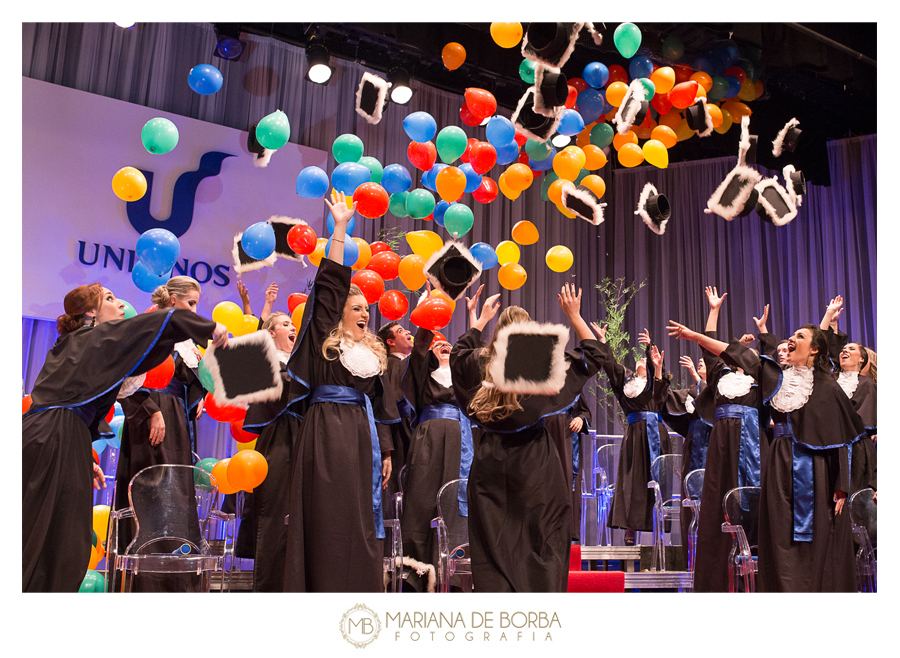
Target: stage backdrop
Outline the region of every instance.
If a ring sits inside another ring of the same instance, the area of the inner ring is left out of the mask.
[[[294,189],[299,170],[312,164],[325,169],[326,152],[292,143],[274,153],[268,168],[255,167],[247,146],[248,132],[23,77],[23,303],[22,316],[54,319],[61,313],[64,294],[78,285],[98,281],[141,312],[150,305],[150,295],[134,286],[130,272],[137,260],[134,251],[137,239],[147,228],[167,228],[179,234],[181,253],[174,273],[194,276],[203,286],[198,312],[208,318],[218,301],[239,301],[232,250],[233,237],[251,225],[275,215],[303,219],[322,235],[324,202],[299,198]],[[274,266],[242,274],[242,279],[254,293],[252,310],[258,314],[263,304],[262,290],[273,281],[287,294],[305,288],[307,278],[312,279],[315,269],[306,263],[278,258]],[[126,165],[154,173],[148,181],[149,213],[131,213],[136,225],[129,219],[125,202],[114,194],[111,183],[114,173]],[[179,128],[179,142],[172,152],[161,155],[150,154],[141,143],[141,128],[154,117],[168,118]],[[203,157],[207,175],[194,185],[183,185],[200,166]],[[178,205],[183,219],[176,228],[173,207]]]

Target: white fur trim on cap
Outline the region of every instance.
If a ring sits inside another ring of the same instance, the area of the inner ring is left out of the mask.
[[[529,321],[513,323],[497,331],[494,341],[495,355],[487,366],[495,389],[504,392],[521,394],[554,395],[560,392],[565,384],[569,364],[565,357],[565,348],[569,338],[569,329],[562,325]],[[508,352],[508,343],[511,335],[524,335],[556,336],[557,340],[551,356],[550,373],[545,381],[530,381],[519,378],[509,381],[505,376],[505,364]]]
[[[638,201],[638,206],[635,214],[640,216],[645,224],[657,235],[662,235],[665,231],[665,227],[668,221],[668,218],[662,221],[658,224],[651,218],[646,208],[648,199],[652,196],[660,196],[653,183],[647,182],[642,190],[641,194]]]
[[[546,126],[546,132],[536,133],[525,126],[518,120],[521,112],[528,100],[529,95],[534,96],[534,87],[528,87],[523,95],[520,99],[514,112],[512,115],[511,120],[521,133],[536,141],[545,143],[554,135],[560,122],[562,113],[564,106],[558,106],[555,117],[543,117],[548,119]],[[533,99],[532,102],[532,112],[536,114],[533,108]]]
[[[741,136],[739,144],[738,166],[746,166],[746,156],[750,148],[749,121],[749,115],[744,115],[741,120]]]
[[[214,399],[218,404],[235,406],[258,402],[272,401],[280,398],[283,386],[278,351],[269,332],[265,331],[257,331],[246,335],[229,339],[228,347],[222,349],[211,346],[204,355],[203,360],[214,383]],[[231,349],[242,345],[258,345],[262,347],[262,353],[266,363],[259,366],[268,368],[272,376],[271,385],[255,392],[227,397],[219,365],[219,354],[227,353]]]
[[[239,274],[245,272],[258,270],[268,266],[273,266],[277,259],[277,256],[274,251],[268,258],[261,260],[254,260],[242,264],[240,261],[240,249],[239,245],[242,237],[242,232],[235,235],[234,238],[232,254],[235,271]]]
[[[253,166],[263,168],[267,167],[275,150],[264,149],[263,154],[253,154],[254,157],[253,162]]]
[[[521,51],[524,58],[528,59],[534,62],[548,67],[561,69],[574,51],[577,41],[579,33],[584,25],[581,21],[576,23],[557,23],[557,25],[567,25],[567,36],[569,41],[567,47],[559,57],[557,61],[551,61],[545,59],[535,51],[528,41],[527,34],[527,29],[523,37]]]
[[[758,183],[755,187],[759,194],[757,205],[761,206],[770,221],[777,226],[783,226],[790,222],[797,214],[797,208],[787,191],[778,183],[777,178],[768,178]],[[768,190],[775,190],[779,196],[788,208],[788,212],[780,217],[776,209],[763,193]]]
[[[705,137],[710,135],[713,131],[712,119],[709,112],[707,101],[705,97],[699,97],[695,104],[700,104],[705,115],[704,122],[707,127],[702,131],[695,130],[695,133],[700,137]],[[748,148],[749,146],[749,140],[748,142]]]
[[[368,72],[363,72],[356,94],[356,112],[366,120],[369,124],[377,124],[381,121],[383,109],[386,103],[388,91],[392,84],[379,77]],[[367,83],[375,86],[378,90],[378,95],[376,103],[376,107],[372,115],[367,114],[361,107],[362,93],[364,88]]]
[[[781,155],[783,147],[783,142],[790,128],[798,126],[800,122],[795,118],[793,118],[787,122],[783,128],[779,132],[773,142],[773,148],[772,152],[775,157],[777,157]]]
[[[592,191],[585,187],[581,186],[576,186],[571,184],[562,186],[561,205],[578,216],[595,226],[601,224],[604,220],[603,208],[607,205],[604,203],[600,203],[598,197]],[[569,201],[570,197],[575,198],[591,208],[591,214],[589,216],[577,210],[569,205]]]
[[[596,30],[592,22],[584,22],[584,28],[587,29],[593,40],[596,46],[602,46],[603,39],[602,35]]]
[[[538,64],[535,70],[535,78],[533,86],[534,93],[533,112],[551,119],[556,119],[564,108],[564,104],[554,106],[545,103],[543,94],[539,93],[545,72],[553,74],[560,74],[560,70],[552,67],[548,67]]]
[[[642,103],[646,98],[646,91],[640,80],[636,79],[631,82],[623,99],[613,120],[617,125],[617,131],[620,135],[624,135],[629,131],[642,107]]]
[[[783,176],[785,180],[785,187],[791,199],[798,208],[802,205],[802,197],[803,199],[802,189],[795,188],[793,180],[790,175],[796,172],[796,170],[792,164],[788,164],[783,169]]]
[[[739,164],[727,175],[725,179],[717,188],[708,200],[707,205],[708,210],[721,216],[730,221],[735,218],[749,199],[752,194],[754,187],[762,178],[759,172],[745,165]],[[739,176],[746,180],[739,193],[727,206],[720,202],[722,196],[733,179]]]
[[[423,272],[428,280],[437,288],[455,300],[461,298],[465,293],[465,289],[460,293],[454,297],[447,292],[437,277],[428,271],[445,256],[452,247],[458,252],[460,256],[470,262],[475,268],[477,272],[472,278],[472,283],[482,274],[482,268],[481,264],[462,243],[454,240],[449,240],[443,244],[442,248],[432,254],[423,266]],[[466,287],[471,284],[471,281]]]

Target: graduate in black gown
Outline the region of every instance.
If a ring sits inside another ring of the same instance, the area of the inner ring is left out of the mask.
[[[572,533],[572,541],[580,542],[581,510],[581,493],[582,475],[580,459],[581,445],[581,434],[588,435],[593,416],[586,400],[587,391],[585,387],[579,395],[575,405],[568,411],[545,419],[545,425],[559,453],[568,487],[571,493],[572,516],[573,520]]]
[[[286,366],[295,342],[296,330],[288,314],[276,312],[269,315],[263,323],[262,330],[270,332],[281,362],[282,396],[278,400],[250,403],[243,424],[243,430],[258,435],[254,449],[266,458],[268,470],[265,480],[246,496],[235,551],[238,555],[237,545],[242,546],[242,554],[246,554],[254,560],[253,592],[280,592],[284,590],[284,574],[287,533],[285,518],[289,513],[292,460],[301,419],[287,406],[290,399],[290,380]]]
[[[287,366],[291,381],[289,409],[303,414],[293,462],[284,585],[285,591],[334,592],[383,592],[383,550],[382,484],[391,474],[391,437],[387,423],[400,421],[396,401],[381,381],[388,360],[382,343],[367,329],[368,305],[362,292],[350,283],[351,268],[341,264],[347,224],[357,205],[347,208],[344,194],[336,193],[337,203],[326,201],[336,222],[328,257],[321,262],[305,311],[298,340]]]
[[[516,305],[503,310],[489,346],[482,348],[482,330],[499,311],[498,294],[487,299],[479,316],[475,317],[478,295],[467,300],[471,327],[454,345],[450,359],[453,387],[460,406],[484,431],[477,440],[468,485],[469,539],[475,592],[566,592],[571,531],[571,496],[559,454],[542,421],[545,417],[563,412],[574,404],[586,381],[600,369],[599,344],[580,315],[581,293],[566,285],[559,296],[560,304],[580,342],[578,347],[565,353],[565,383],[556,395],[522,395],[501,392],[482,384],[493,381],[486,369],[494,354],[495,339],[500,330],[511,323],[530,320],[528,313]]]
[[[99,284],[78,287],[66,296],[65,313],[56,320],[61,336],[48,355],[32,392],[32,405],[23,418],[23,536],[22,541],[23,591],[77,592],[87,570],[92,543],[91,442],[98,439],[97,424],[108,413],[125,378],[147,372],[169,357],[175,343],[191,338],[204,341],[212,337],[217,345],[227,344],[227,330],[223,326],[183,310],[156,311],[124,320],[124,305]],[[94,467],[95,478],[103,479],[99,467]]]

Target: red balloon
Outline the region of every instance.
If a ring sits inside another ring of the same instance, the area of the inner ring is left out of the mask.
[[[366,269],[376,272],[382,277],[384,281],[389,281],[397,278],[399,274],[399,264],[402,259],[400,255],[391,251],[384,251],[373,255],[368,264]]]
[[[695,80],[689,80],[689,81],[677,84],[673,88],[668,94],[669,101],[671,101],[672,106],[679,109],[684,109],[693,104],[696,98],[699,83]]]
[[[484,204],[492,202],[497,196],[499,192],[498,184],[488,176],[483,176],[481,184],[472,194],[473,198],[478,202]]]
[[[370,249],[373,256],[378,253],[385,251],[392,251],[391,247],[386,243],[382,241],[378,241],[370,243]]]
[[[467,88],[465,91],[465,104],[472,115],[482,120],[493,115],[496,111],[497,107],[497,102],[492,93],[484,89],[478,88]]]
[[[469,157],[469,161],[474,171],[478,174],[485,174],[496,164],[497,158],[497,152],[493,145],[487,142],[479,142],[471,147]]]
[[[219,405],[211,393],[207,393],[204,402],[204,409],[213,420],[229,423],[236,422],[242,422],[246,414],[246,409],[233,405]]]
[[[293,293],[288,296],[288,302],[289,314],[293,314],[293,312],[297,306],[307,301],[308,295],[300,293]]]
[[[528,153],[521,153],[518,158],[518,163],[523,163],[521,164],[529,165],[530,160],[527,154]]]
[[[105,417],[105,422],[108,423],[114,418],[115,413],[115,409],[114,405],[113,405]]]
[[[741,68],[737,66],[734,66],[724,71],[724,76],[732,76],[737,77],[742,86],[746,79],[746,75],[745,71]]]
[[[609,75],[605,86],[607,87],[614,82],[618,81],[627,84],[628,82],[628,75],[624,68],[620,65],[615,64],[608,67]]]
[[[32,400],[31,395],[26,395],[22,400],[22,414],[26,413],[32,405]]]
[[[568,86],[574,87],[576,90],[576,95],[582,91],[586,90],[588,88],[588,84],[581,78],[569,78],[567,81]]]
[[[650,101],[653,108],[655,108],[660,115],[666,115],[672,108],[672,104],[668,97],[668,93],[662,94],[657,92]]]
[[[154,304],[153,304],[144,311],[144,313],[148,313],[153,312],[157,310],[159,310],[158,305]]]
[[[520,149],[524,146],[528,139],[528,137],[521,133],[517,130],[515,133],[515,140]]]
[[[574,109],[579,91],[573,86],[570,83],[568,86],[568,93],[567,98],[564,104],[565,108],[570,109]]]
[[[174,374],[174,358],[170,355],[159,365],[147,372],[143,386],[152,389],[163,389],[169,384]]]
[[[677,64],[673,66],[675,74],[675,80],[676,84],[688,81],[691,75],[693,75],[694,71],[692,67],[686,64]]]
[[[92,446],[92,457],[94,462],[99,465],[99,456],[95,449]]]
[[[302,224],[296,224],[288,231],[287,238],[288,245],[296,254],[306,255],[311,254],[315,249],[317,245],[317,237],[315,232],[310,226]]]
[[[460,108],[460,119],[465,125],[474,127],[480,125],[482,120],[471,113],[466,103],[462,103],[464,104]]]
[[[403,293],[398,290],[389,290],[383,294],[379,302],[379,309],[383,317],[389,321],[399,320],[406,314],[409,304],[407,299]]]
[[[431,141],[423,143],[413,142],[409,144],[407,152],[410,163],[416,168],[428,172],[434,165],[437,158],[437,151],[435,146]]]
[[[234,421],[230,423],[230,432],[233,438],[239,443],[249,443],[258,438],[258,435],[248,432],[243,429],[243,419],[238,421]]]
[[[469,163],[469,158],[471,147],[479,141],[475,138],[468,138],[466,149],[460,158],[463,163]]]
[[[410,314],[410,322],[417,326],[428,330],[435,331],[441,329],[449,324],[452,314],[452,307],[448,301],[439,297],[431,297],[418,305]]]
[[[359,287],[362,291],[368,303],[373,304],[377,302],[385,290],[385,285],[384,280],[378,272],[368,269],[363,269],[355,273],[352,277],[351,282]]]
[[[358,186],[353,195],[353,201],[357,203],[357,211],[364,217],[372,219],[383,216],[387,211],[389,206],[390,200],[388,193],[379,183],[369,182]]]

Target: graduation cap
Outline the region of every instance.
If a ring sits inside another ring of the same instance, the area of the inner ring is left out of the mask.
[[[461,242],[450,240],[427,260],[423,267],[424,273],[434,286],[443,292],[454,301],[460,298],[468,287],[481,275],[482,269],[481,265]]]
[[[664,233],[666,224],[671,215],[671,210],[670,205],[666,196],[659,194],[655,187],[651,182],[645,184],[639,199],[637,211],[634,214],[640,215],[646,225],[656,234],[661,235]]]
[[[523,38],[521,50],[523,57],[539,64],[557,69],[561,69],[568,60],[574,50],[579,33],[585,23],[548,23],[532,22],[528,27]]]
[[[241,240],[243,232],[234,235],[234,242],[232,252],[234,267],[235,271],[239,274],[245,272],[258,270],[268,266],[274,265],[277,259],[277,255],[274,251],[270,256],[265,259],[255,259],[249,256],[244,250],[241,244]]]
[[[246,335],[229,339],[227,347],[223,348],[210,347],[206,352],[203,359],[214,383],[213,395],[217,403],[225,405],[236,405],[277,400],[281,397],[283,384],[280,372],[280,363],[274,341],[268,331],[258,331]]]
[[[744,115],[741,120],[741,139],[739,143],[738,165],[742,165],[755,164],[758,139],[757,135],[753,135],[749,134],[749,115]]]
[[[615,116],[614,120],[617,125],[617,132],[622,135],[628,132],[633,125],[642,123],[646,117],[649,110],[650,104],[646,99],[646,90],[639,80],[635,78],[629,86]]]
[[[297,225],[308,225],[304,220],[300,219],[283,216],[272,216],[267,221],[273,228],[275,235],[276,242],[274,254],[277,258],[284,258],[302,263],[306,268],[306,260],[304,256],[296,253],[289,246],[287,237],[290,229]]]
[[[705,98],[701,97],[692,105],[686,109],[685,117],[689,127],[697,133],[699,137],[704,137],[708,136],[712,133],[713,129],[712,121]]]
[[[755,205],[754,194],[758,194],[754,187],[762,178],[761,174],[748,166],[739,164],[727,175],[725,179],[717,188],[707,202],[707,214],[714,212],[730,221],[739,216],[745,216]]]
[[[539,142],[547,142],[557,130],[564,107],[555,108],[555,116],[545,116],[536,112],[534,106],[535,91],[534,87],[529,87],[521,98],[511,118],[512,123],[526,136]]]
[[[253,165],[256,167],[267,167],[274,150],[267,149],[259,143],[256,136],[257,122],[252,125],[249,130],[247,142],[247,148],[254,156]]]
[[[797,207],[784,187],[779,184],[776,178],[767,178],[755,186],[759,196],[755,207],[758,214],[766,221],[778,226],[787,225],[797,214]]]
[[[565,384],[568,364],[565,358],[565,347],[569,338],[569,329],[562,325],[528,321],[512,323],[498,330],[494,339],[495,353],[487,368],[494,387],[501,392],[523,394],[554,395],[560,392]]]
[[[371,124],[378,124],[382,118],[382,113],[388,99],[388,91],[391,86],[389,82],[368,72],[363,72],[356,94],[356,112]]]
[[[534,112],[546,117],[555,118],[559,115],[560,107],[564,105],[568,95],[567,77],[557,69],[547,68],[539,64],[535,71],[533,107]]]
[[[783,174],[785,181],[785,187],[794,204],[799,208],[802,203],[802,197],[806,192],[806,182],[802,172],[795,169],[793,165],[789,164],[783,168]]]
[[[599,199],[594,192],[583,186],[571,184],[562,186],[561,205],[571,212],[594,225],[598,225],[604,221],[603,210],[605,203],[600,203]]]
[[[772,153],[776,157],[780,156],[785,149],[789,153],[794,151],[802,131],[798,128],[799,122],[796,118],[792,118],[780,131],[773,142],[773,149]]]

